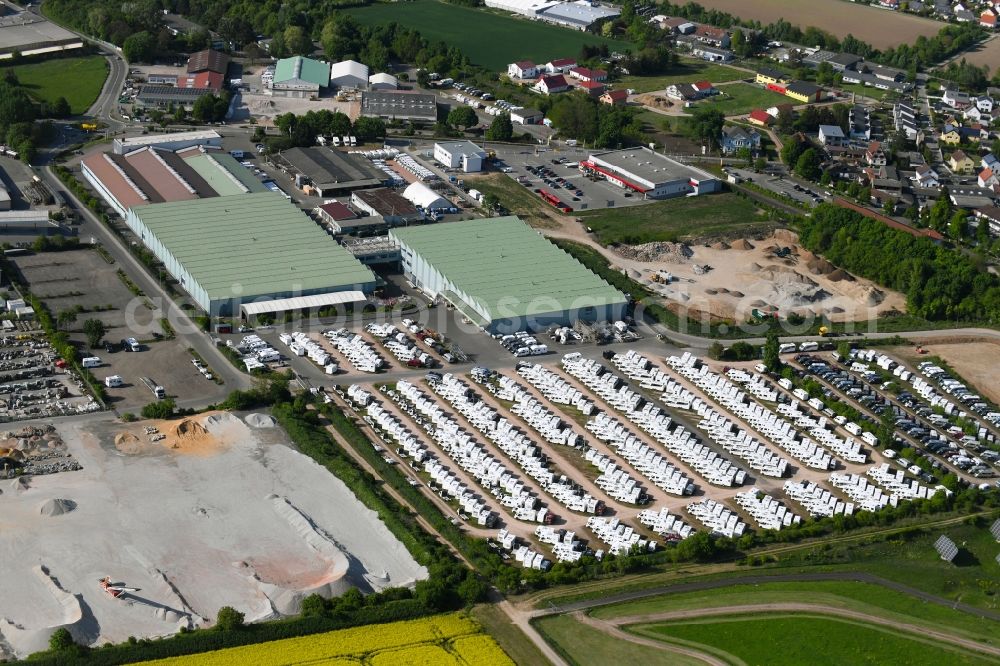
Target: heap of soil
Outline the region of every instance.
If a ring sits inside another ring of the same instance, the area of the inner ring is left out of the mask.
[[[74,511],[77,505],[74,501],[66,499],[50,499],[41,506],[39,511],[42,516],[51,517],[62,515]]]
[[[145,444],[134,434],[130,432],[121,432],[114,438],[115,448],[126,455],[134,455],[142,452],[145,448]]]
[[[745,239],[741,239],[733,243],[731,247],[738,250],[751,250],[755,248],[755,246]]]
[[[729,244],[724,241],[719,241],[708,246],[711,248],[718,250],[727,250],[731,248]]]
[[[806,265],[811,272],[815,274],[829,275],[833,273],[837,270],[835,266],[824,258],[815,258],[808,261]]]
[[[834,282],[838,282],[843,280],[850,281],[854,281],[854,277],[842,269],[839,268],[834,270],[827,275],[828,279]]]
[[[742,292],[738,291],[729,291],[730,295],[736,298],[742,298],[746,295]]]

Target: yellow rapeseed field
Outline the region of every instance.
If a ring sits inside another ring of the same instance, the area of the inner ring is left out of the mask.
[[[148,666],[243,666],[250,663],[256,666],[285,666],[315,664],[356,665],[362,662],[377,666],[395,666],[401,664],[420,666],[514,666],[513,662],[479,624],[467,616],[455,613],[414,620],[360,627],[179,657],[143,662]]]

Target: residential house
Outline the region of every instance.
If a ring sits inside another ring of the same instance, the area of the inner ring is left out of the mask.
[[[750,112],[748,119],[749,123],[763,127],[769,127],[775,119],[763,109],[755,109]]]
[[[794,105],[790,103],[783,103],[768,108],[767,113],[771,116],[776,119],[782,112],[794,113]]]
[[[992,114],[996,104],[995,100],[988,95],[977,96],[973,101],[973,105],[980,111],[988,114]]]
[[[758,71],[755,79],[756,83],[766,86],[770,84],[786,84],[792,81],[791,77],[778,70],[770,68],[763,68]]]
[[[550,61],[544,65],[543,70],[551,74],[563,74],[568,72],[577,66],[575,59],[571,58],[562,58]]]
[[[597,98],[604,94],[606,87],[604,84],[596,81],[583,81],[578,84],[578,89],[585,91],[590,97]]]
[[[621,106],[627,104],[628,94],[627,90],[611,90],[605,92],[600,98],[600,103],[616,106]]]
[[[939,141],[951,145],[956,145],[960,144],[963,138],[959,127],[950,125],[945,125],[939,137]]]
[[[965,110],[971,103],[969,94],[961,91],[948,89],[942,94],[942,102],[952,108],[958,110]]]
[[[861,105],[853,105],[849,112],[849,135],[851,139],[867,141],[871,139],[870,110],[867,106]]]
[[[702,42],[717,48],[725,49],[729,49],[731,45],[730,33],[726,30],[702,24],[698,24],[693,34]]]
[[[986,206],[973,211],[974,216],[978,223],[983,223],[988,224],[990,234],[996,236],[1000,236],[1000,207],[994,206]]]
[[[991,152],[984,155],[981,159],[980,166],[985,169],[988,168],[996,171],[1000,171],[1000,158]]]
[[[892,10],[894,11],[899,9],[900,5],[900,0],[878,0],[875,6],[880,8]]]
[[[539,69],[532,61],[527,60],[508,64],[508,76],[514,79],[536,79],[539,73]]]
[[[964,9],[956,9],[954,13],[955,18],[957,22],[968,23],[976,21],[976,17],[971,11]]]
[[[520,109],[512,109],[510,113],[511,122],[526,125],[542,124],[544,118],[544,114],[536,109],[526,108]]]
[[[651,22],[656,22],[660,25],[661,29],[668,31],[675,34],[693,34],[697,29],[697,25],[686,18],[678,17],[670,18],[664,17],[659,21],[655,21],[651,18]],[[654,16],[654,19],[659,18]]]
[[[988,29],[995,30],[998,26],[998,16],[995,10],[987,9],[981,13],[979,20],[981,26]]]
[[[818,131],[818,138],[820,143],[825,146],[839,146],[843,144],[845,140],[844,133],[840,126],[832,125],[820,125]]]
[[[881,147],[881,143],[877,141],[874,141],[869,144],[865,154],[865,162],[869,165],[878,167],[887,165],[887,156]]]
[[[540,77],[534,86],[535,90],[544,94],[549,95],[569,90],[570,87],[564,76],[560,74],[554,74],[552,75],[544,75]]]
[[[991,113],[982,110],[976,105],[970,105],[970,107],[964,111],[964,119],[979,123],[984,123],[988,126],[992,121],[992,117]]]
[[[948,165],[953,173],[972,174],[975,168],[975,162],[961,150],[955,150],[949,158]]]
[[[990,189],[995,188],[1000,184],[1000,177],[990,168],[985,168],[979,172],[977,180],[979,187]]]
[[[748,129],[738,126],[723,126],[720,142],[723,153],[728,154],[734,153],[744,148],[748,148],[754,152],[758,151],[760,147],[760,135],[755,129]]]
[[[936,187],[940,186],[938,175],[933,170],[929,165],[921,165],[915,171],[915,175],[914,179],[916,186],[925,188]]]
[[[569,77],[585,82],[603,82],[607,80],[608,75],[606,71],[598,69],[592,69],[581,67],[574,67],[569,72]]]
[[[681,101],[691,101],[699,98],[698,92],[691,83],[681,83],[679,84],[673,84],[667,87],[665,91],[666,97]]]
[[[700,96],[708,96],[716,94],[717,91],[711,82],[702,80],[704,81],[698,81],[691,84]]]

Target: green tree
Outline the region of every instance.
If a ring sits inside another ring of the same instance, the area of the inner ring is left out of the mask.
[[[176,405],[172,398],[168,398],[149,403],[142,408],[141,413],[142,417],[148,419],[170,419],[174,414]]]
[[[780,343],[776,329],[769,329],[766,335],[766,340],[763,349],[763,362],[769,372],[776,373],[780,373],[782,366],[779,353]]]
[[[511,139],[513,135],[513,127],[509,114],[504,113],[495,118],[485,133],[485,139],[492,141],[506,141]]]
[[[56,101],[52,108],[52,115],[57,118],[65,118],[71,116],[71,109],[69,104],[65,97],[60,96]]]
[[[216,628],[222,631],[229,631],[239,629],[243,627],[245,618],[244,614],[229,606],[225,606],[220,608],[217,614],[216,624]]]
[[[820,165],[821,161],[819,154],[814,148],[807,148],[799,157],[795,164],[795,173],[801,177],[811,180],[816,180],[820,177],[821,171]]]
[[[884,448],[894,445],[895,419],[895,412],[890,408],[886,408],[881,415],[877,435],[880,446]]]
[[[960,209],[955,211],[948,225],[948,235],[952,238],[958,240],[964,238],[967,234],[967,217],[965,211]],[[985,224],[984,221],[979,224]]]
[[[302,27],[293,25],[286,28],[283,33],[284,45],[288,52],[293,55],[302,55],[306,56],[310,55],[314,52],[315,47],[310,36],[306,33]]]
[[[65,627],[61,627],[54,632],[50,637],[49,642],[50,649],[54,651],[64,651],[76,645],[75,641],[69,631]]]
[[[757,172],[762,172],[767,166],[767,159],[762,156],[756,158],[754,162],[754,170]]]
[[[724,352],[724,348],[722,344],[718,341],[714,341],[709,345],[707,352],[709,357],[713,359],[717,360],[721,359]]]
[[[487,600],[489,592],[489,585],[473,572],[469,572],[464,579],[458,586],[456,590],[459,596],[466,605],[470,606]]]
[[[148,31],[141,31],[131,35],[125,39],[122,45],[122,52],[126,60],[131,63],[140,62],[151,62],[155,54],[155,39]]]
[[[448,124],[456,128],[465,129],[474,126],[478,123],[478,117],[474,109],[468,106],[463,106],[454,107],[449,113],[447,119]]]
[[[105,324],[99,319],[90,318],[84,321],[83,330],[87,338],[88,345],[92,348],[98,347],[106,332]]]
[[[308,617],[313,616],[318,617],[326,614],[327,606],[326,600],[318,594],[311,594],[303,599],[301,606],[301,615]]]
[[[57,324],[60,329],[66,330],[77,321],[77,313],[73,310],[64,310],[59,313],[57,317]]]
[[[710,106],[696,108],[691,120],[688,124],[688,133],[690,137],[705,144],[710,149],[719,146],[722,130],[725,120],[723,112]]]
[[[367,117],[361,116],[354,122],[353,129],[354,135],[362,142],[385,138],[386,130],[384,122],[378,118]]]
[[[193,104],[191,114],[194,119],[199,122],[206,123],[213,121],[215,118],[215,96],[212,94],[206,94],[198,97]]]

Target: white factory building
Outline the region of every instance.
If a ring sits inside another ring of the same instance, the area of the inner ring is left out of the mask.
[[[449,141],[435,143],[434,150],[434,159],[447,168],[461,168],[463,172],[478,172],[482,171],[484,161],[487,156],[487,152],[477,145],[469,141]]]
[[[145,134],[140,136],[116,138],[113,142],[113,153],[122,155],[144,147],[152,147],[175,151],[194,146],[206,146],[221,147],[222,137],[214,130],[200,130],[196,131],[154,134]]]
[[[331,65],[330,84],[339,88],[365,89],[368,84],[369,80],[369,70],[367,66],[352,60],[347,60]]]
[[[422,183],[418,182],[414,182],[405,188],[402,196],[417,207],[425,211],[445,210],[454,206],[452,203]]]
[[[629,148],[629,149],[590,154],[587,160],[581,162],[581,168],[617,186],[643,194],[645,198],[658,199],[720,192],[722,188],[721,181],[711,174],[695,167],[678,162],[647,148]]]

